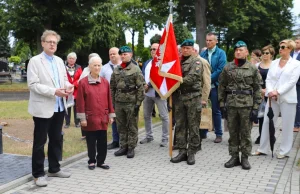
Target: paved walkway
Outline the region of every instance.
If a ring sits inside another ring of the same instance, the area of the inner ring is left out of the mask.
[[[182,193],[229,193],[236,193],[247,194],[258,193],[299,194],[299,169],[295,167],[295,158],[300,156],[298,147],[300,142],[300,135],[294,133],[295,144],[289,158],[279,160],[270,156],[250,157],[250,162],[252,165],[252,170],[242,170],[240,166],[229,169],[224,168],[224,164],[230,157],[228,154],[228,132],[224,133],[224,141],[219,144],[213,144],[214,134],[210,133],[207,139],[203,141],[202,150],[196,156],[196,164],[192,166],[187,165],[184,161],[178,164],[169,163],[168,149],[159,147],[161,135],[161,128],[160,126],[155,129],[155,138],[154,142],[144,145],[139,144],[136,150],[136,156],[132,160],[125,157],[114,157],[113,151],[109,151],[105,162],[111,166],[111,170],[103,170],[98,168],[93,171],[87,169],[87,158],[82,159],[65,167],[64,170],[72,172],[71,178],[66,179],[52,178],[48,178],[48,186],[43,188],[36,187],[32,181],[7,192],[16,194],[29,193],[107,193],[111,194],[116,193],[163,193],[167,194]],[[276,133],[277,139],[275,149],[277,152],[281,137],[281,133],[278,129]],[[253,141],[257,137],[258,129],[254,127],[252,135]],[[173,155],[176,155],[178,151],[174,151]],[[258,146],[253,146],[254,151]],[[140,139],[145,135],[141,134]]]

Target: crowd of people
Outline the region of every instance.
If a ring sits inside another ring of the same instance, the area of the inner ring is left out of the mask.
[[[47,186],[44,169],[44,146],[49,136],[48,155],[49,165],[48,176],[68,178],[71,174],[60,169],[59,159],[62,149],[60,141],[63,123],[65,118],[65,128],[70,128],[71,107],[67,107],[67,97],[73,96],[74,101],[73,114],[75,126],[82,129],[82,139],[86,139],[88,154],[88,167],[91,171],[97,167],[108,170],[110,166],[105,163],[107,149],[119,149],[114,152],[115,156],[135,157],[135,149],[138,143],[138,114],[142,104],[146,135],[139,143],[146,144],[153,141],[152,113],[156,104],[162,124],[162,133],[159,147],[167,147],[169,139],[168,126],[171,121],[175,129],[173,149],[178,149],[178,155],[170,159],[173,164],[186,161],[189,166],[195,164],[195,154],[201,150],[201,141],[207,138],[207,129],[199,129],[201,118],[201,109],[211,103],[212,110],[212,120],[215,136],[214,143],[219,143],[223,141],[222,117],[229,130],[229,150],[230,160],[223,165],[227,168],[241,165],[243,169],[247,170],[251,168],[248,158],[251,154],[252,147],[251,132],[253,122],[259,122],[259,136],[254,143],[260,144],[257,151],[251,155],[266,155],[269,150],[269,120],[267,113],[270,100],[275,114],[273,121],[276,122],[280,112],[283,119],[282,130],[283,138],[277,158],[287,157],[292,147],[293,130],[299,132],[300,124],[300,37],[295,40],[284,40],[280,42],[279,52],[280,58],[274,60],[275,50],[270,44],[251,53],[251,60],[248,60],[249,53],[246,42],[238,41],[234,46],[234,58],[233,62],[228,62],[224,51],[217,46],[218,41],[216,35],[212,33],[206,34],[206,47],[201,50],[194,40],[188,39],[181,43],[179,50],[183,81],[173,95],[175,103],[169,105],[167,100],[162,99],[151,85],[150,76],[152,61],[160,44],[154,43],[150,46],[151,58],[144,63],[141,68],[134,62],[131,47],[123,46],[119,48],[114,47],[109,50],[110,61],[102,67],[102,58],[96,53],[89,54],[88,67],[82,69],[76,62],[76,53],[72,52],[68,54],[66,64],[58,57],[54,55],[61,37],[55,31],[45,30],[41,38],[42,53],[30,59],[28,67],[28,86],[30,90],[29,113],[33,116],[34,126],[34,136],[32,158],[32,173],[36,186]],[[262,101],[266,101],[266,106],[263,117],[258,118],[258,110]],[[112,142],[107,145],[107,132],[108,124],[112,124]],[[175,120],[169,121],[168,113],[172,108]]]

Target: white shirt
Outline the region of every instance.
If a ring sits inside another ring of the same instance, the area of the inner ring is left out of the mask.
[[[294,51],[293,55],[293,59],[297,59],[298,55],[300,54],[300,50],[296,51]]]
[[[144,78],[147,85],[150,81],[150,72],[152,65],[152,59],[147,65],[145,69],[145,78]],[[150,97],[155,97],[155,90],[153,88],[149,88],[148,92],[144,94],[147,96]]]
[[[100,76],[104,78],[110,83],[111,76],[113,72],[113,69],[117,67],[117,66],[121,64],[122,63],[118,64],[114,64],[110,61],[102,67],[100,72]]]

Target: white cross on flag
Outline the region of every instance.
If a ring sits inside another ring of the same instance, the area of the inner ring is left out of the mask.
[[[168,98],[179,86],[182,81],[182,75],[180,61],[178,54],[177,45],[173,27],[172,19],[172,15],[170,14],[160,42],[160,44],[155,56],[152,61],[152,66],[150,72],[150,81],[153,87],[163,100],[164,99]]]

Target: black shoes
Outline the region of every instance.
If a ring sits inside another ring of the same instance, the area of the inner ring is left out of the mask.
[[[107,170],[111,168],[109,167],[111,166],[103,164],[99,165],[97,163],[97,167]]]
[[[230,160],[227,162],[226,162],[224,166],[226,167],[224,168],[230,168],[241,165],[239,158],[239,156],[232,156]]]
[[[117,148],[119,148],[119,143],[114,141],[110,144],[108,145],[107,146],[108,151],[109,150]]]
[[[242,169],[246,170],[250,170],[251,168],[251,166],[248,160],[248,156],[246,156],[242,155],[241,160]]]
[[[90,170],[94,170],[95,168],[95,164],[91,165],[89,165],[88,168]]]
[[[260,136],[258,137],[257,138],[255,142],[255,144],[260,144]]]
[[[195,163],[195,154],[189,154],[187,160],[187,164],[190,165],[194,165]]]
[[[127,158],[134,158],[135,154],[134,149],[128,149],[127,156]]]
[[[122,156],[127,154],[128,150],[127,148],[121,148],[113,154],[116,156]]]
[[[178,155],[170,160],[172,163],[178,163],[183,161],[187,161],[187,153],[185,152],[180,152]]]

